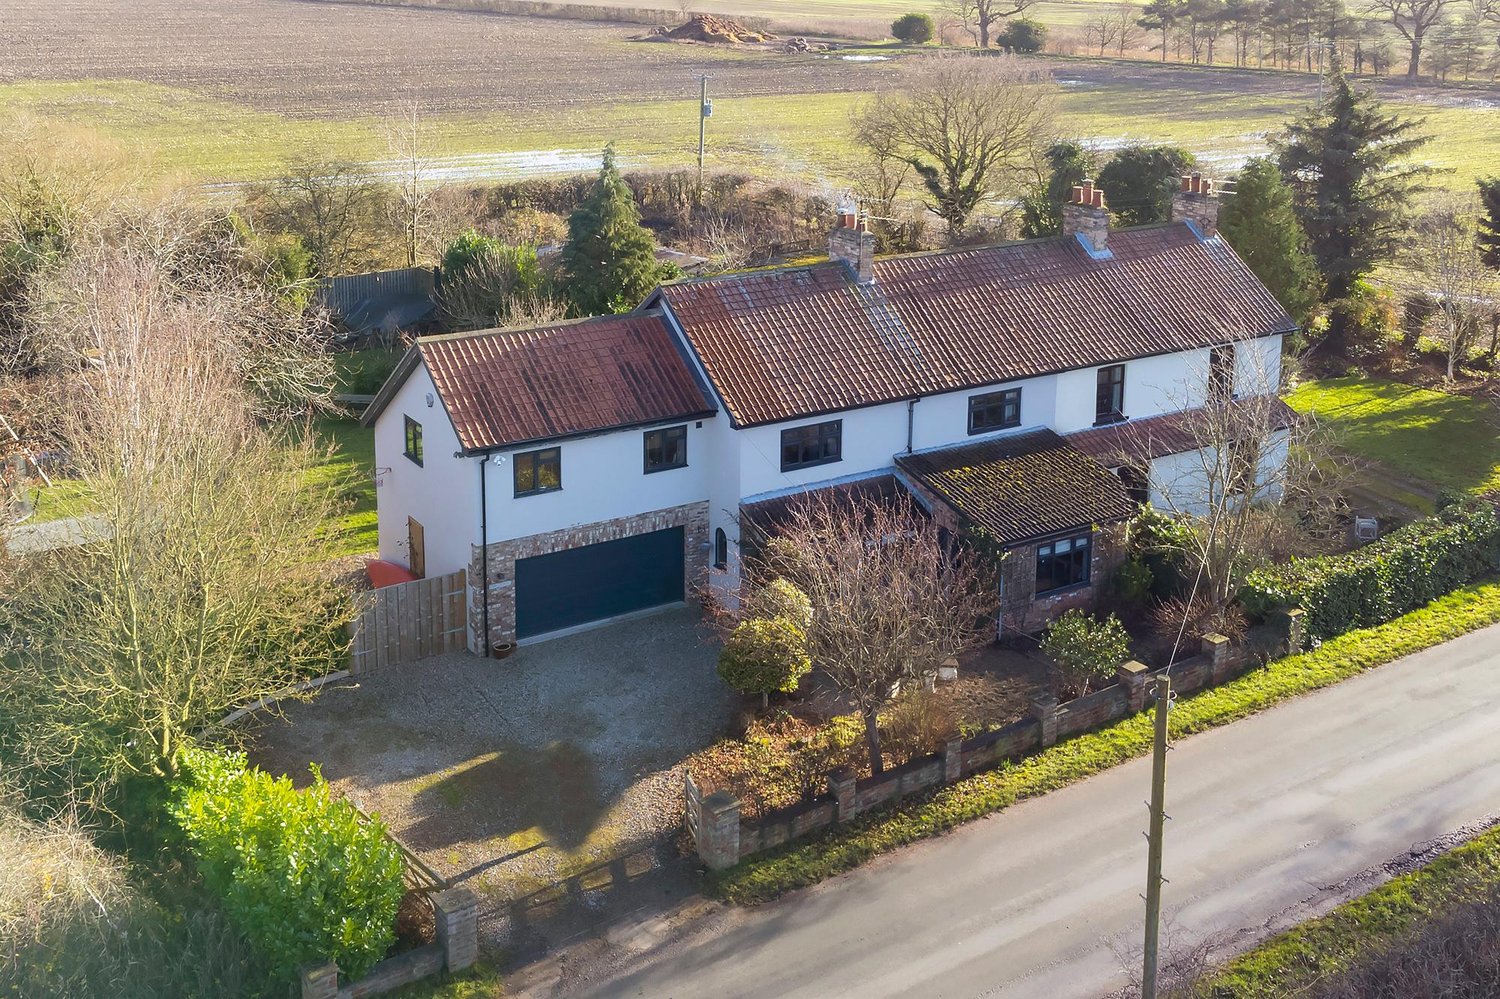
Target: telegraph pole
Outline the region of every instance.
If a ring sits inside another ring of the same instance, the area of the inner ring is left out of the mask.
[[[1164,811],[1168,718],[1172,697],[1169,677],[1161,674],[1155,682],[1155,733],[1153,753],[1152,784],[1148,857],[1148,878],[1145,898],[1146,913],[1142,999],[1157,999],[1158,952],[1161,898],[1164,821],[1168,818]]]
[[[697,165],[698,169],[696,198],[697,204],[701,206],[703,197],[706,132],[706,120],[712,113],[712,107],[708,99],[707,90],[708,74],[700,74],[700,123]]]

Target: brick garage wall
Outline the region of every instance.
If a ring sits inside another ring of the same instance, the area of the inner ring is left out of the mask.
[[[522,559],[677,527],[684,527],[685,543],[684,549],[685,575],[689,592],[707,575],[709,556],[709,505],[706,501],[489,544],[488,551],[489,630],[491,647],[516,641],[515,564]],[[483,625],[485,615],[482,589],[470,586],[470,649],[477,654],[484,654]],[[480,580],[485,567],[481,546],[472,546],[469,580]]]

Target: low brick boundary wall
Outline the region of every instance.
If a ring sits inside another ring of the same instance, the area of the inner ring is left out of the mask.
[[[467,889],[450,889],[430,894],[436,925],[436,942],[397,955],[380,962],[366,976],[355,982],[340,985],[337,965],[331,961],[307,965],[299,971],[300,999],[358,999],[391,991],[443,972],[457,972],[473,966],[478,961],[477,896]]]
[[[701,796],[690,778],[687,797],[688,829],[694,834],[699,858],[711,869],[722,870],[744,858],[928,790],[1023,757],[1055,743],[1059,739],[1100,728],[1148,708],[1147,695],[1157,676],[1168,673],[1132,660],[1117,667],[1115,684],[1060,704],[1050,694],[1034,698],[1031,717],[966,740],[952,739],[940,753],[918,758],[876,776],[859,780],[848,770],[828,774],[828,791],[812,800],[768,813],[752,823],[741,821],[741,802],[725,790]],[[1200,654],[1169,667],[1174,692],[1186,694],[1224,682],[1244,672],[1253,660],[1245,651],[1233,649],[1224,635],[1204,635]],[[1302,649],[1301,612],[1292,612],[1287,621],[1287,646],[1296,651]]]

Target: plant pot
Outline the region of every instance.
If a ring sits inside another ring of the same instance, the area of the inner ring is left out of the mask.
[[[516,647],[515,643],[505,642],[493,645],[491,651],[492,658],[497,659],[503,659],[508,657],[515,651]]]

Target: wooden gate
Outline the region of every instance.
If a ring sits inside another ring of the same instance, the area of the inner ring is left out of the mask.
[[[459,571],[448,575],[387,586],[359,595],[359,610],[353,623],[350,672],[356,674],[467,648],[467,609],[466,572]]]

